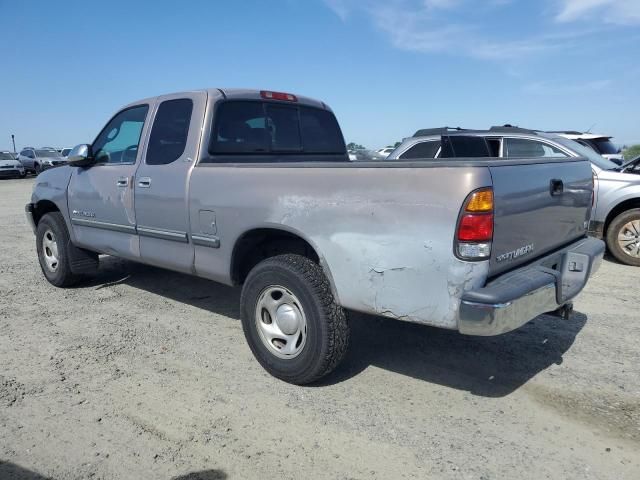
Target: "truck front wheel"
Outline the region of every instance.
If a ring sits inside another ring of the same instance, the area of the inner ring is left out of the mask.
[[[37,227],[36,236],[36,243],[38,258],[43,274],[48,281],[55,286],[60,287],[65,287],[70,286],[78,281],[79,277],[71,271],[69,251],[70,241],[66,225],[62,214],[58,212],[52,212],[44,215],[40,220]]]
[[[241,318],[245,337],[256,359],[270,374],[287,382],[300,385],[314,382],[331,372],[342,360],[348,348],[349,332],[345,311],[336,302],[331,290],[330,284],[320,266],[304,256],[292,254],[283,254],[264,260],[251,270],[244,284],[241,297]]]
[[[631,209],[620,214],[609,225],[607,231],[607,246],[616,259],[625,264],[635,266],[640,266],[640,209]]]

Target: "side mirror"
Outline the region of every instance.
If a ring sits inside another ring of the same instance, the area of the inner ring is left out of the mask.
[[[67,157],[69,165],[80,167],[87,167],[93,164],[94,162],[93,156],[91,154],[91,146],[86,144],[80,144],[73,148],[69,153],[68,157]]]

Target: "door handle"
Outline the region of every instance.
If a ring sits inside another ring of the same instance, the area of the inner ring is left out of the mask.
[[[117,186],[120,187],[127,187],[129,183],[129,181],[128,177],[120,177],[117,181]]]
[[[142,177],[138,179],[138,187],[143,188],[150,188],[151,182],[151,178],[149,177]]]
[[[551,180],[550,181],[550,193],[553,197],[554,196],[562,195],[564,190],[564,185],[562,180],[558,179],[553,179]]]

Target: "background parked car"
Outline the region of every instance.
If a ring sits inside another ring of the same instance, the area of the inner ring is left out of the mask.
[[[20,153],[18,158],[20,162],[28,172],[32,172],[37,174],[46,169],[66,163],[66,161],[55,149],[45,148],[36,149],[32,147],[25,147]]]
[[[565,158],[586,157],[591,161],[594,180],[594,206],[591,214],[589,230],[591,235],[605,240],[609,251],[619,262],[640,267],[640,158],[633,160],[622,167],[603,157],[592,148],[559,134],[529,130],[515,127],[493,127],[488,130],[473,130],[441,128],[420,130],[412,137],[407,139],[389,156],[388,160],[424,160],[456,157],[540,158],[553,157]]]
[[[575,131],[558,131],[548,133],[556,133],[561,136],[575,141],[592,149],[605,158],[619,165],[625,162],[621,149],[612,142],[610,136],[579,132]]]
[[[640,174],[640,156],[638,156],[623,164],[620,168],[620,171],[624,173],[629,173]]]
[[[64,147],[66,148],[62,148],[60,153],[63,158],[67,159],[67,158],[69,154],[72,149],[71,147]]]
[[[22,178],[26,176],[26,172],[23,166],[14,156],[12,152],[6,151],[0,151],[0,178],[15,177],[20,177]]]
[[[395,148],[396,147],[387,147],[377,150],[377,154],[378,153],[386,158],[387,157],[392,153]]]
[[[379,153],[376,151],[363,149],[361,150],[355,150],[347,152],[351,161],[383,161],[388,157]]]

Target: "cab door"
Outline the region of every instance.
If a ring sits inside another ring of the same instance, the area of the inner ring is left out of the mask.
[[[101,252],[135,260],[139,259],[139,251],[134,204],[133,178],[141,156],[141,138],[145,138],[148,127],[147,116],[153,105],[145,103],[128,107],[115,115],[97,137],[91,148],[91,153],[95,160],[94,164],[86,168],[74,168],[68,188],[68,204],[75,241],[78,246]]]
[[[188,189],[190,173],[198,154],[198,149],[207,95],[204,91],[166,96],[159,99],[156,108],[144,159],[137,170],[135,178],[135,206],[141,256],[143,262],[188,273],[192,271],[194,250],[189,238]]]

